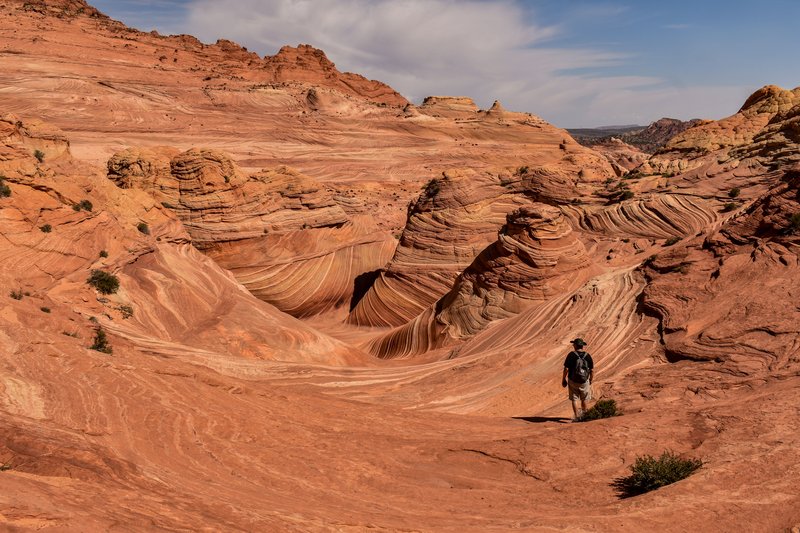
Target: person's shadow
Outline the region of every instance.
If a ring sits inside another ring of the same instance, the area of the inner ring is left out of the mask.
[[[533,416],[531,417],[513,417],[511,418],[522,420],[533,423],[541,423],[550,422],[563,423],[567,423],[571,421],[571,419],[566,417],[551,417]]]

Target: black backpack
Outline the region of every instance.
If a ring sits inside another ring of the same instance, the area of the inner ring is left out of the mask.
[[[577,383],[585,383],[589,378],[591,370],[588,363],[585,358],[586,353],[582,351],[575,351],[577,358],[571,380]]]

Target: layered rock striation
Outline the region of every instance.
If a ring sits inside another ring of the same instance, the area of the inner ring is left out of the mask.
[[[321,186],[310,178],[285,167],[247,175],[226,155],[215,150],[194,149],[176,155],[167,161],[171,149],[151,150],[126,150],[114,156],[108,163],[108,177],[122,187],[136,187],[150,192],[163,207],[175,213],[191,236],[193,244],[223,267],[229,269],[256,296],[295,316],[304,316],[334,309],[350,303],[356,276],[383,266],[391,256],[396,242],[387,232],[381,231],[366,217],[350,218]]]
[[[546,302],[554,297],[572,292],[602,270],[594,266],[583,245],[573,232],[568,220],[559,208],[540,203],[517,209],[509,214],[494,243],[481,252],[467,268],[459,275],[450,291],[406,325],[370,343],[369,351],[378,357],[389,358],[416,355],[472,336],[486,328],[490,323],[516,315],[535,304]]]

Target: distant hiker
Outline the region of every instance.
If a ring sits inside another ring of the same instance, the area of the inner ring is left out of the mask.
[[[587,409],[587,402],[592,400],[593,362],[591,355],[582,350],[587,344],[583,339],[577,338],[572,341],[574,350],[565,357],[562,379],[562,387],[568,387],[569,399],[572,403],[574,415],[573,421],[579,421]],[[580,400],[580,409],[578,404]]]

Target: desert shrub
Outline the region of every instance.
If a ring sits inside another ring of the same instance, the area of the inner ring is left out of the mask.
[[[665,451],[657,458],[648,455],[637,457],[631,468],[631,475],[615,479],[612,484],[616,489],[621,497],[630,497],[645,493],[684,479],[693,473],[703,465],[702,461],[698,459],[683,459],[669,451]]]
[[[738,207],[738,204],[734,202],[728,202],[723,205],[722,212],[730,212],[734,210]]]
[[[529,167],[527,166],[519,166],[517,170],[517,174],[520,175],[526,174],[529,170]]]
[[[101,250],[99,253],[99,257],[103,258],[107,258],[108,256],[108,252],[105,250]]]
[[[622,200],[628,200],[633,198],[634,197],[634,193],[630,190],[624,190],[621,195],[620,198]]]
[[[741,192],[740,188],[736,187],[734,187],[728,192],[728,196],[731,198],[735,198],[739,196]]]
[[[109,294],[116,293],[119,288],[119,281],[117,277],[102,270],[93,270],[90,276],[87,280],[88,283],[96,288],[101,294]]]
[[[428,198],[432,198],[436,196],[440,191],[440,184],[437,178],[432,179],[426,184],[424,193]]]
[[[52,230],[52,226],[49,224],[45,224],[39,227],[40,230],[45,233],[50,233]]]
[[[142,233],[142,234],[149,235],[150,233],[149,227],[147,223],[141,222],[137,225],[137,227],[138,231]]]
[[[132,306],[128,305],[123,305],[118,308],[122,314],[124,320],[125,319],[130,318],[134,313]]]
[[[112,354],[113,350],[111,346],[108,341],[107,336],[104,330],[100,327],[98,327],[95,332],[95,335],[93,343],[89,348],[97,351],[108,354]]]
[[[794,213],[790,218],[789,222],[790,226],[790,230],[795,233],[800,232],[800,213]]]
[[[20,290],[13,290],[9,293],[10,297],[17,300],[21,300],[23,297],[23,292],[20,288]]]
[[[79,202],[72,205],[73,210],[78,211],[84,210],[87,211],[93,211],[93,204],[89,200],[85,199]]]
[[[0,472],[9,470],[12,468],[11,465],[7,464],[3,463],[5,464],[0,464]]]
[[[11,189],[4,182],[4,176],[0,176],[0,198],[9,197],[11,196]]]
[[[49,313],[51,312],[51,309],[49,307],[43,306],[44,307],[40,307],[40,309],[42,312]]]
[[[677,237],[670,237],[664,242],[664,246],[671,246],[679,242],[681,238]]]
[[[39,149],[35,149],[33,153],[34,156],[40,164],[41,163],[43,162],[45,157],[45,153]]]
[[[588,421],[619,416],[622,414],[617,408],[615,400],[607,399],[609,400],[600,400],[596,402],[594,406],[586,411],[581,417],[581,421]]]

